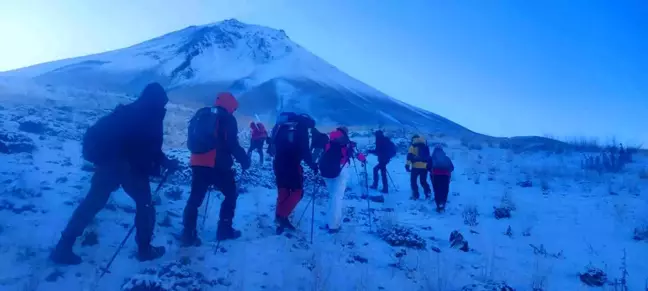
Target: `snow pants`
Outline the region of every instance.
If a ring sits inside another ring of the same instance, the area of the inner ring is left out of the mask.
[[[341,228],[342,214],[343,200],[347,184],[348,176],[348,167],[345,166],[342,170],[337,178],[324,178],[328,191],[330,195],[328,217],[328,225],[329,229],[334,230]]]
[[[412,168],[410,175],[410,181],[412,193],[413,198],[418,199],[419,195],[418,181],[420,180],[420,183],[424,191],[426,198],[430,197],[431,192],[429,184],[427,182],[428,171],[424,168],[422,169],[416,168]]]
[[[260,164],[263,164],[264,160],[263,159],[264,155],[263,151],[263,147],[265,139],[259,139],[257,140],[251,140],[249,150],[248,148],[247,154],[250,159],[253,151],[257,151],[259,153],[260,159]]]
[[[448,195],[449,191],[450,177],[449,175],[432,175],[432,183],[434,191],[435,201],[438,207],[444,207],[447,202]]]
[[[373,169],[373,188],[377,188],[378,184],[378,179],[379,173],[380,171],[381,180],[384,192],[388,191],[389,186],[388,183],[387,171],[386,167],[389,162],[389,160],[381,160],[379,159],[378,163]]]
[[[118,190],[121,186],[126,193],[133,199],[136,205],[135,223],[136,229],[136,241],[139,247],[146,247],[150,245],[152,239],[156,218],[148,175],[134,172],[126,162],[116,162],[106,165],[97,166],[91,181],[91,186],[87,195],[73,213],[65,229],[61,235],[68,239],[73,240],[80,236],[88,225],[90,224],[99,211],[103,209],[107,203],[112,192]]]
[[[219,216],[219,225],[230,226],[231,228],[233,218],[235,214],[236,204],[238,196],[236,185],[234,172],[230,169],[219,169],[197,166],[192,167],[192,179],[191,192],[183,213],[183,222],[185,231],[195,231],[197,225],[198,209],[202,204],[210,186],[214,186],[218,190],[224,195],[224,199],[221,204]]]
[[[303,196],[303,167],[299,164],[288,163],[279,159],[275,159],[273,163],[274,174],[275,174],[278,191],[276,211],[276,216],[286,218],[291,214],[296,206],[301,200]]]

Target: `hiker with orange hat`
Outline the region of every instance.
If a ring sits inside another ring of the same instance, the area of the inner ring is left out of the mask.
[[[238,194],[235,179],[235,173],[232,168],[233,164],[233,157],[239,162],[244,170],[250,167],[250,160],[244,149],[240,145],[238,139],[238,130],[237,121],[233,114],[238,109],[238,102],[231,93],[226,92],[218,94],[214,107],[206,107],[199,110],[190,121],[187,145],[191,153],[192,178],[191,193],[186,205],[183,218],[184,228],[182,235],[183,244],[187,246],[200,244],[196,229],[198,213],[198,209],[201,205],[210,186],[215,186],[225,197],[221,204],[217,233],[217,240],[235,239],[241,236],[241,232],[232,228],[232,221],[234,217]]]

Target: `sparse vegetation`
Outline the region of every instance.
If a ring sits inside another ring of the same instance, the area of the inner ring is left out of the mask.
[[[479,212],[476,205],[466,205],[462,213],[462,216],[464,220],[464,224],[471,226],[476,226],[480,223],[478,223]]]

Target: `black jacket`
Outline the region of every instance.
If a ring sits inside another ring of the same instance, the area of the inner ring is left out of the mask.
[[[245,151],[241,146],[238,139],[238,126],[236,118],[225,109],[221,107],[217,107],[219,116],[218,141],[216,150],[217,156],[216,154],[215,168],[223,170],[231,169],[233,165],[233,157],[245,168],[251,163]]]
[[[381,162],[388,161],[391,159],[389,151],[390,143],[391,143],[388,137],[382,136],[377,136],[375,141],[376,145],[374,150],[368,152],[375,155],[376,155]]]
[[[166,111],[164,107],[168,100],[167,96],[163,88],[158,83],[154,83],[147,86],[137,100],[130,104],[118,106],[114,111],[115,121],[108,130],[115,132],[120,136],[119,141],[113,141],[115,146],[118,150],[118,158],[128,161],[133,171],[148,175],[154,174],[158,174],[160,170],[160,165],[165,158],[162,148],[163,140],[163,122],[165,117]]]

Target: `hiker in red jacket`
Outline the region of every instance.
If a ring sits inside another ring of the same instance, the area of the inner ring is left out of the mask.
[[[454,166],[452,162],[440,146],[437,145],[434,150],[429,162],[427,165],[431,174],[431,178],[433,186],[435,200],[437,207],[437,212],[441,212],[445,210],[445,208],[449,191],[449,186],[451,178],[451,174],[454,170]]]
[[[260,164],[262,165],[264,160],[263,159],[263,148],[264,144],[268,137],[267,132],[263,124],[259,122],[255,123],[256,122],[250,122],[251,135],[250,146],[247,152],[248,157],[252,158],[251,157],[252,152],[256,150],[259,154],[260,158]]]
[[[192,169],[192,177],[191,192],[185,208],[183,220],[184,228],[182,236],[183,246],[200,245],[201,241],[198,236],[196,227],[198,215],[198,209],[202,204],[210,186],[214,186],[223,193],[224,199],[221,204],[217,232],[217,240],[235,239],[241,236],[241,232],[232,227],[232,221],[234,217],[238,195],[235,180],[235,173],[232,168],[233,164],[233,156],[240,163],[243,170],[249,168],[250,162],[248,157],[238,141],[238,131],[237,122],[233,114],[238,107],[238,102],[231,93],[220,93],[217,98],[213,107],[206,107],[199,110],[190,123],[190,144],[192,135],[192,127],[195,119],[196,128],[200,127],[201,120],[208,120],[215,118],[212,123],[207,123],[211,128],[206,129],[209,145],[208,150],[191,154],[190,162]],[[202,142],[205,137],[197,136],[196,144]],[[196,129],[196,131],[204,132],[206,131]]]

